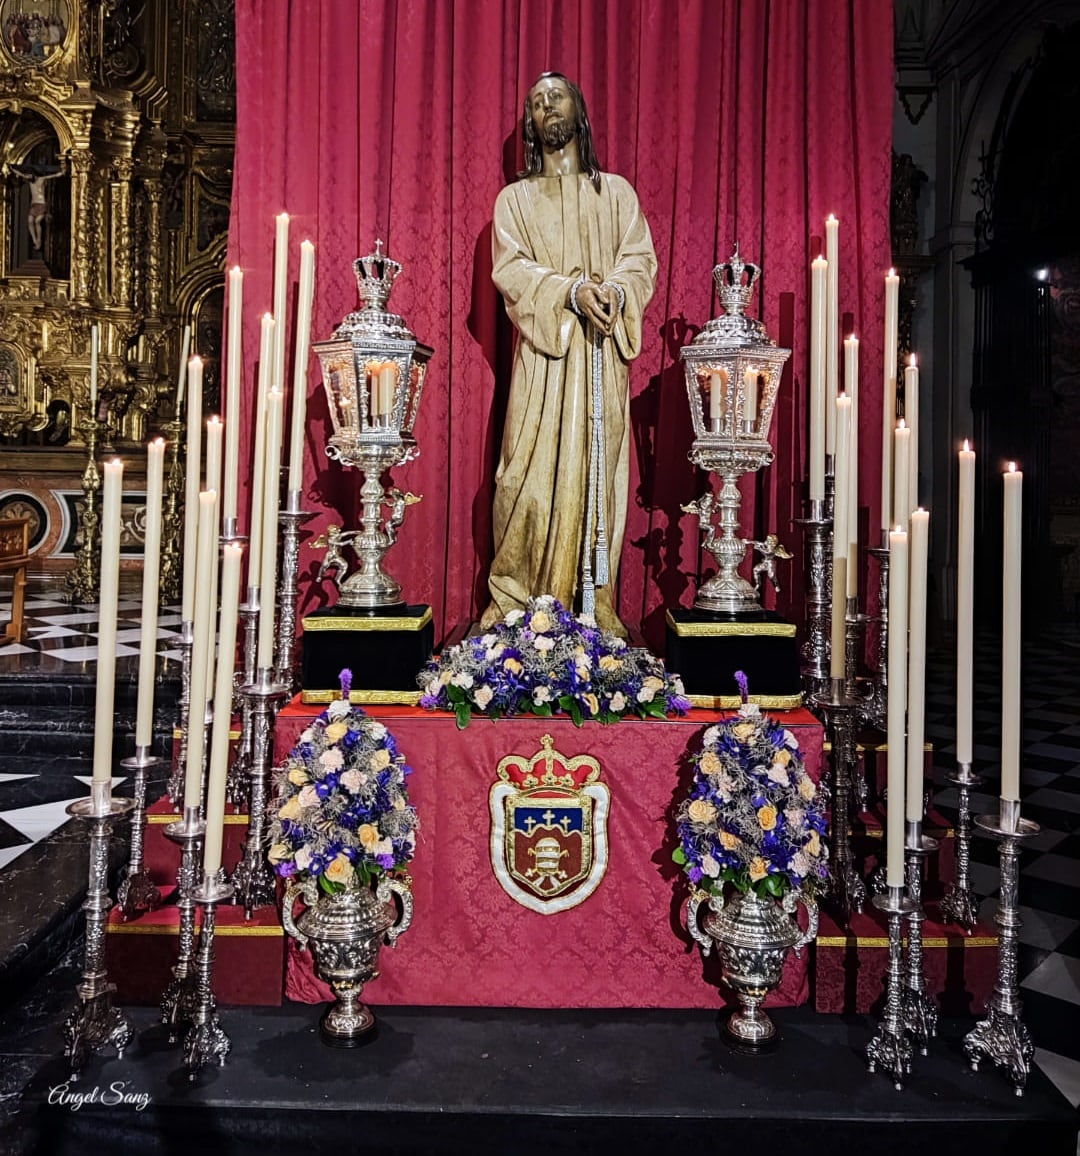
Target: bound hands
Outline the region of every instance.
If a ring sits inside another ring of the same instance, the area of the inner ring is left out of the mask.
[[[579,314],[591,323],[597,331],[606,337],[612,335],[621,307],[621,294],[615,285],[608,283],[599,284],[588,281],[583,281],[578,284],[573,304]]]

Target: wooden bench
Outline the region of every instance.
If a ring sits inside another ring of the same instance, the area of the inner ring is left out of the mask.
[[[0,519],[0,573],[13,573],[13,587],[11,620],[7,625],[0,643],[21,642],[23,635],[23,614],[27,568],[29,561],[29,518]]]

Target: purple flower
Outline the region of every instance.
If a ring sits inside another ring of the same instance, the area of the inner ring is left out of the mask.
[[[341,697],[346,700],[350,694],[352,682],[352,673],[350,669],[346,668],[339,673],[339,679],[341,690]]]
[[[738,684],[741,700],[743,704],[747,703],[749,698],[748,683],[748,679],[743,671],[739,670],[734,673],[735,680]]]

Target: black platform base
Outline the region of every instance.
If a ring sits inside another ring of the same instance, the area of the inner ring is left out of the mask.
[[[338,607],[303,619],[302,672],[303,701],[310,703],[327,702],[340,695],[339,675],[342,669],[349,668],[353,674],[354,701],[381,702],[414,702],[420,697],[416,677],[433,654],[434,628],[430,605],[414,605],[383,612]]]
[[[691,609],[676,608],[666,611],[666,665],[669,670],[680,675],[687,693],[699,705],[735,707],[740,701],[734,675],[740,669],[747,675],[752,700],[769,709],[794,709],[802,704],[800,660],[795,626],[776,612],[763,610],[739,616]]]
[[[720,1041],[717,1016],[701,1011],[563,1011],[395,1008],[376,1009],[381,1030],[374,1046],[354,1051],[326,1048],[317,1039],[318,1008],[289,1005],[280,1009],[220,1010],[234,1048],[224,1069],[208,1069],[190,1084],[179,1046],[169,1047],[154,1008],[128,1009],[136,1036],[124,1059],[94,1057],[78,1084],[61,1091],[66,1075],[56,1031],[55,1055],[33,1075],[19,1120],[20,1145],[4,1152],[80,1153],[273,1152],[349,1152],[437,1154],[588,1153],[623,1156],[691,1151],[803,1153],[822,1152],[968,1152],[1076,1156],[1077,1116],[1037,1069],[1022,1099],[994,1069],[974,1074],[964,1064],[958,1042],[971,1023],[947,1022],[929,1057],[917,1057],[909,1084],[899,1093],[886,1076],[867,1072],[863,1051],[876,1026],[870,1018],[825,1017],[803,1008],[774,1013],[782,1037],[774,1054],[741,1056]],[[66,1095],[95,1092],[77,1111]],[[109,1103],[123,1095],[146,1100]]]

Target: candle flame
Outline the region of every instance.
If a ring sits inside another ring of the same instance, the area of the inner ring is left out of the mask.
[[[165,447],[165,440],[162,436],[158,436],[150,442],[151,447]]]
[[[190,357],[188,363],[189,367],[193,367],[197,365],[201,367],[202,363],[202,359],[199,355],[195,354]]]
[[[831,212],[826,219],[826,224],[833,223],[838,223],[838,218]]]
[[[890,268],[887,275],[890,279],[896,277],[896,272],[895,268],[891,267]]]
[[[898,423],[896,428],[901,429],[906,429],[906,421],[902,416],[898,421]]]
[[[288,222],[290,218],[288,212],[283,211],[277,215],[277,221],[282,222]]]
[[[220,415],[213,415],[206,420],[208,425],[216,423],[221,424],[222,420]]]
[[[915,353],[911,353],[909,356],[909,367],[917,367],[917,359]]]
[[[242,274],[242,268],[238,265],[234,265],[231,271],[234,274]]]
[[[971,452],[971,447],[968,439],[965,438],[963,444],[963,448],[962,446],[964,452]]]
[[[1014,474],[1017,472],[1017,463],[1014,461],[1010,461],[1008,464],[1008,472]]]

